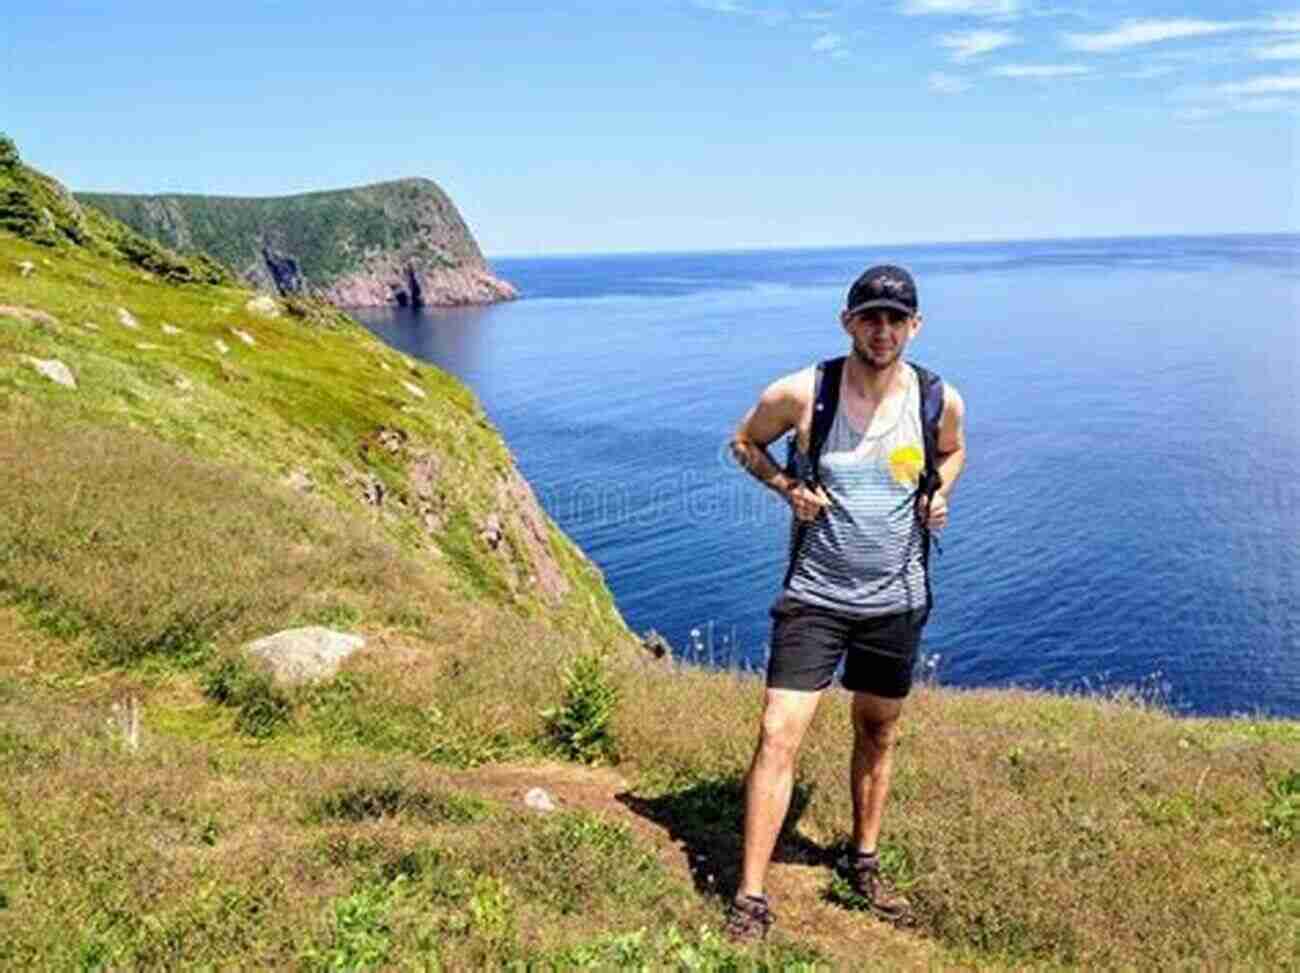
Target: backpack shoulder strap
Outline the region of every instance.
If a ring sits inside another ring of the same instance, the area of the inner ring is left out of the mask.
[[[814,404],[808,456],[813,484],[820,484],[819,465],[820,456],[828,438],[838,404],[843,369],[845,356],[821,361],[817,366],[820,377]],[[793,576],[808,528],[807,522],[796,520],[788,564],[782,587],[788,587]],[[792,434],[787,441],[788,449],[787,472],[793,471],[797,436]]]
[[[838,405],[845,356],[824,360],[817,366],[821,374],[821,379],[813,409],[812,424],[810,432],[809,457],[814,482],[820,482],[819,469],[819,460],[832,426]]]
[[[939,375],[915,363],[910,363],[917,376],[920,393],[920,417],[924,442],[925,464],[927,473],[933,473],[937,467],[937,448],[939,425],[944,405],[944,385]]]
[[[931,501],[935,492],[941,485],[941,477],[938,471],[938,431],[944,403],[944,386],[940,376],[915,363],[910,363],[918,378],[920,419],[924,444],[924,471],[918,483],[917,494]],[[925,583],[926,605],[924,618],[928,619],[933,606],[933,593],[931,584],[929,558],[931,545],[938,547],[938,543],[926,526],[921,523],[922,541],[921,552]]]

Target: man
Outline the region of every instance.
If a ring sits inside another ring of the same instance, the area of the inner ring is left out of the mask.
[[[906,270],[891,265],[868,268],[852,285],[840,322],[852,345],[842,365],[812,366],[771,383],[740,423],[732,443],[733,455],[750,474],[789,501],[794,517],[791,558],[784,589],[772,608],[771,650],[759,740],[747,779],[742,878],[728,918],[728,934],[737,939],[763,938],[773,921],[764,890],[766,873],[792,794],[795,756],[820,699],[843,659],[843,685],[850,691],[854,739],[850,775],[853,816],[853,845],[835,867],[878,916],[895,922],[908,918],[909,905],[881,876],[876,848],[891,777],[891,750],[904,700],[910,691],[917,648],[930,606],[928,535],[948,525],[950,494],[965,464],[964,403],[956,388],[904,362],[902,355],[922,326],[914,280]],[[774,463],[766,446],[793,429],[797,437],[793,474]],[[925,487],[925,403],[931,410],[930,470],[937,470],[940,485],[931,497]],[[838,401],[817,403],[823,377],[834,372],[839,378]],[[814,426],[826,436],[816,463],[808,456]],[[830,406],[835,418],[814,424],[815,407]]]

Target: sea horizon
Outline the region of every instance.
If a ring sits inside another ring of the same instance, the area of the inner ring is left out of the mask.
[[[1291,229],[1256,231],[1214,231],[1143,234],[1116,233],[1057,236],[992,237],[961,240],[925,240],[860,243],[807,244],[651,249],[578,250],[559,249],[534,252],[484,252],[487,261],[536,260],[579,258],[680,256],[693,255],[709,256],[746,255],[786,252],[838,252],[854,250],[876,250],[890,248],[934,248],[1052,243],[1150,241],[1249,238],[1300,238],[1300,227]]]

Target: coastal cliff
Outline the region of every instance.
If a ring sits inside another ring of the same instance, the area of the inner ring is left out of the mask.
[[[395,544],[445,584],[518,612],[578,617],[577,628],[619,640],[628,635],[597,570],[550,521],[470,391],[441,370],[398,354],[330,304],[293,287],[289,296],[263,296],[232,279],[221,263],[201,253],[178,254],[71,195],[58,181],[23,164],[14,143],[0,136],[0,406],[53,430],[74,421],[111,438],[160,439],[181,458],[188,447],[235,478],[289,486],[298,493],[331,504],[345,517],[376,521],[382,542]],[[453,256],[466,270],[460,280],[445,266],[428,275],[438,293],[477,297],[467,234]],[[4,593],[5,550],[0,522],[0,602]],[[77,472],[78,481],[96,481],[97,467]],[[14,457],[8,467],[33,466],[33,456]],[[423,187],[414,186],[407,198],[426,198]],[[359,289],[355,274],[338,277]],[[160,495],[159,508],[174,504]]]
[[[147,237],[184,254],[208,253],[235,270],[249,284],[270,294],[316,296],[342,307],[385,306],[413,307],[487,304],[516,298],[516,288],[494,275],[456,206],[437,184],[428,179],[406,179],[361,187],[280,197],[250,198],[191,195],[140,195],[77,193],[76,198],[107,213]]]

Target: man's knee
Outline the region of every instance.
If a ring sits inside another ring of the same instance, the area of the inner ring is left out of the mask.
[[[895,743],[902,708],[901,701],[888,700],[864,694],[857,694],[851,711],[856,745],[880,752],[887,750]]]
[[[898,720],[894,719],[886,721],[876,721],[865,719],[854,719],[855,742],[859,748],[865,748],[878,753],[882,753],[890,749],[896,743]]]
[[[797,705],[784,705],[780,702],[769,700],[764,709],[760,727],[759,752],[764,759],[784,763],[792,763],[797,753],[810,717],[802,701]]]
[[[792,763],[800,746],[802,735],[797,725],[789,719],[769,718],[765,716],[761,726],[759,745],[760,753],[765,760],[783,763]]]

